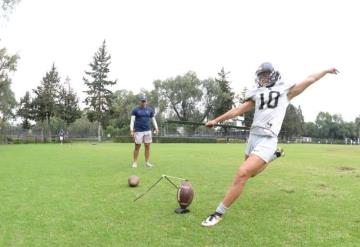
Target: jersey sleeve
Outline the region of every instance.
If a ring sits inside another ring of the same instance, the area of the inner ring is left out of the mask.
[[[296,83],[286,83],[282,81],[281,83],[280,81],[280,85],[284,88],[282,89],[287,92],[294,86],[295,86]]]
[[[287,83],[286,86],[286,91],[288,91],[297,84],[293,82],[294,83]]]
[[[153,118],[155,114],[154,108],[153,110],[151,107],[150,118]]]
[[[245,95],[245,96],[244,100],[247,101],[251,100],[255,101],[256,90],[253,88],[246,90]]]

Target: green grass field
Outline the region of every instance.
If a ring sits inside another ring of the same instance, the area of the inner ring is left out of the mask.
[[[221,223],[210,229],[201,227],[200,223],[220,202],[243,158],[244,144],[153,144],[152,149],[152,160],[156,167],[147,170],[142,166],[136,169],[131,168],[132,145],[108,143],[95,145],[84,144],[12,145],[0,145],[0,246],[360,246],[360,146],[312,145],[284,145],[286,156],[274,162],[260,175],[249,181],[243,195],[230,209]],[[175,188],[164,181],[141,199],[134,203],[133,199],[163,174],[187,178],[192,182],[195,193],[190,214],[178,215],[173,212],[177,205]],[[127,187],[127,177],[135,173],[142,180],[137,188]],[[140,157],[143,165],[143,148]]]

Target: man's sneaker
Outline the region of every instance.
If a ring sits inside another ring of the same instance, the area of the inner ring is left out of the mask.
[[[146,168],[150,168],[154,166],[148,162],[145,162],[145,166]]]
[[[280,147],[278,147],[275,152],[275,155],[278,157],[284,157],[285,155],[285,154],[284,150]]]
[[[222,220],[222,214],[215,212],[214,213],[210,215],[203,221],[202,221],[201,225],[207,227],[208,227],[212,226],[216,224]]]
[[[134,162],[133,161],[132,168],[137,168],[137,164],[138,163]]]

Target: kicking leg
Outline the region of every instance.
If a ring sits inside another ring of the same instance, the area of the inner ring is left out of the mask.
[[[285,154],[284,150],[280,147],[278,147],[275,152],[270,161],[267,163],[260,169],[259,168],[258,172],[255,174],[251,176],[254,177],[258,175],[260,173],[267,167],[269,163],[280,157],[286,156],[285,155]]]
[[[240,195],[242,192],[248,179],[255,175],[258,171],[263,170],[266,163],[263,159],[256,155],[252,154],[247,158],[243,164],[239,169],[236,174],[231,185],[222,202],[218,207],[214,213],[206,218],[202,223],[203,226],[212,226],[219,222],[222,218],[221,217],[226,211]]]
[[[243,190],[246,183],[248,179],[259,171],[264,169],[265,161],[260,158],[259,156],[255,155],[250,155],[244,163],[239,169],[236,174],[233,180],[233,182],[223,200],[223,203],[226,208],[230,207],[233,202],[238,198]]]

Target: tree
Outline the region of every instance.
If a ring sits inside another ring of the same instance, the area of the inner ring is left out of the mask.
[[[253,109],[243,114],[244,116],[244,123],[245,127],[246,127],[250,128],[252,124],[254,116],[255,110],[256,109]],[[243,91],[241,92],[240,99],[240,103],[244,103],[245,101],[245,96],[248,89],[246,88],[248,87],[244,87]]]
[[[34,119],[41,122],[42,129],[41,130],[43,140],[44,142],[44,123],[47,122],[48,137],[51,142],[51,118],[55,115],[57,108],[58,97],[60,86],[59,81],[60,83],[60,78],[54,63],[51,69],[43,78],[40,86],[33,90],[36,96],[33,102],[34,115]]]
[[[2,135],[3,129],[5,124],[8,119],[14,116],[12,111],[16,105],[16,101],[13,93],[11,89],[11,79],[9,74],[16,71],[17,61],[19,59],[18,55],[8,55],[6,48],[1,48],[0,51],[0,136]]]
[[[15,6],[17,4],[21,1],[19,0],[3,0],[1,4],[0,11],[0,19],[2,16],[6,16],[8,11],[11,11]]]
[[[310,122],[305,122],[304,125],[304,130],[303,135],[306,137],[318,137],[318,131],[317,131],[318,129],[316,125],[314,124],[316,123]]]
[[[44,130],[45,128],[44,123],[46,120],[47,116],[44,103],[43,96],[42,94],[38,94],[33,98],[31,103],[32,115],[33,120],[36,122],[36,126],[40,126],[41,132],[41,138],[44,143],[45,140]]]
[[[300,105],[297,109],[294,105],[290,104],[289,104],[286,111],[281,129],[279,135],[282,138],[288,139],[294,137],[303,135],[304,131],[304,118],[302,114],[302,111]]]
[[[354,122],[345,122],[341,127],[345,138],[350,138],[352,140],[356,140],[358,138],[357,134],[356,123]]]
[[[359,141],[360,139],[360,114],[355,120],[356,130],[357,128],[357,135]]]
[[[289,104],[287,108],[279,135],[283,139],[288,139],[292,137],[297,135],[297,121],[298,121],[296,108],[291,104]]]
[[[110,122],[112,126],[116,128],[123,129],[128,133],[129,133],[130,129],[130,122],[131,112],[133,108],[137,106],[138,102],[138,98],[137,98],[132,91],[130,91],[123,89],[124,90],[119,90],[115,92],[113,96],[112,107],[112,119]]]
[[[91,121],[96,121],[98,125],[98,141],[101,141],[101,137],[103,132],[103,126],[108,119],[109,115],[109,111],[111,106],[112,97],[113,93],[106,87],[109,86],[115,85],[117,81],[112,81],[107,79],[108,75],[111,56],[108,53],[106,49],[106,44],[104,39],[102,46],[98,50],[93,57],[93,61],[89,64],[91,68],[91,71],[85,71],[86,75],[90,77],[90,79],[84,77],[83,79],[85,84],[89,89],[84,92],[88,95],[85,100],[86,105],[88,105],[88,119]]]
[[[332,117],[330,113],[326,112],[319,112],[316,118],[315,123],[317,127],[318,131],[318,136],[321,138],[327,138],[330,136],[330,132],[332,120]]]
[[[344,122],[341,115],[339,114],[333,114],[332,117],[331,125],[330,127],[329,138],[336,139],[344,139],[345,137],[346,131],[344,127]]]
[[[211,78],[209,78],[201,81],[203,94],[201,104],[199,109],[203,109],[203,112],[201,113],[200,122],[207,118],[208,119],[215,116],[214,109],[217,108],[220,112],[220,107],[217,106],[222,103],[217,100],[223,97],[223,100],[225,94],[222,92],[218,82],[217,82]],[[221,102],[227,104],[229,102]],[[232,106],[232,104],[230,108],[231,110]]]
[[[197,121],[194,117],[197,110],[197,105],[201,100],[202,94],[202,90],[200,89],[201,83],[197,76],[195,72],[189,71],[185,75],[174,78],[169,78],[163,81],[158,80],[154,82],[155,90],[157,90],[160,100],[164,101],[168,104],[170,109],[174,112],[178,120],[185,121]]]
[[[68,138],[69,134],[69,126],[79,118],[81,117],[81,113],[78,102],[78,98],[76,94],[70,86],[70,78],[67,77],[65,81],[65,86],[62,86],[59,93],[59,99],[57,111],[57,116],[61,119],[65,121],[66,125],[66,135]]]
[[[85,111],[84,111],[82,115],[82,116],[69,126],[69,132],[76,136],[77,137],[87,137],[96,135],[97,131],[97,124],[94,122],[90,122]]]
[[[234,95],[235,95],[230,86],[230,82],[228,81],[227,76],[230,72],[225,72],[224,68],[222,68],[220,72],[218,74],[218,78],[214,79],[218,84],[220,91],[215,103],[213,110],[213,115],[217,116],[221,115],[230,110],[234,105]]]
[[[211,78],[201,81],[197,76],[195,72],[189,71],[185,75],[174,78],[169,78],[163,81],[160,80],[154,81],[155,91],[153,94],[159,100],[159,106],[167,106],[167,114],[169,118],[175,118],[181,121],[192,121],[201,122],[208,117],[210,113],[213,109],[214,103],[219,93],[218,87],[215,81]]]
[[[305,125],[304,117],[302,113],[302,109],[301,109],[300,105],[299,105],[296,111],[297,117],[296,132],[298,136],[302,136],[304,132],[304,123]]]
[[[20,99],[19,107],[17,112],[17,116],[21,117],[23,120],[21,124],[22,128],[26,130],[29,130],[31,127],[32,126],[30,120],[33,119],[32,112],[33,114],[31,98],[29,91],[27,91],[24,97]]]

